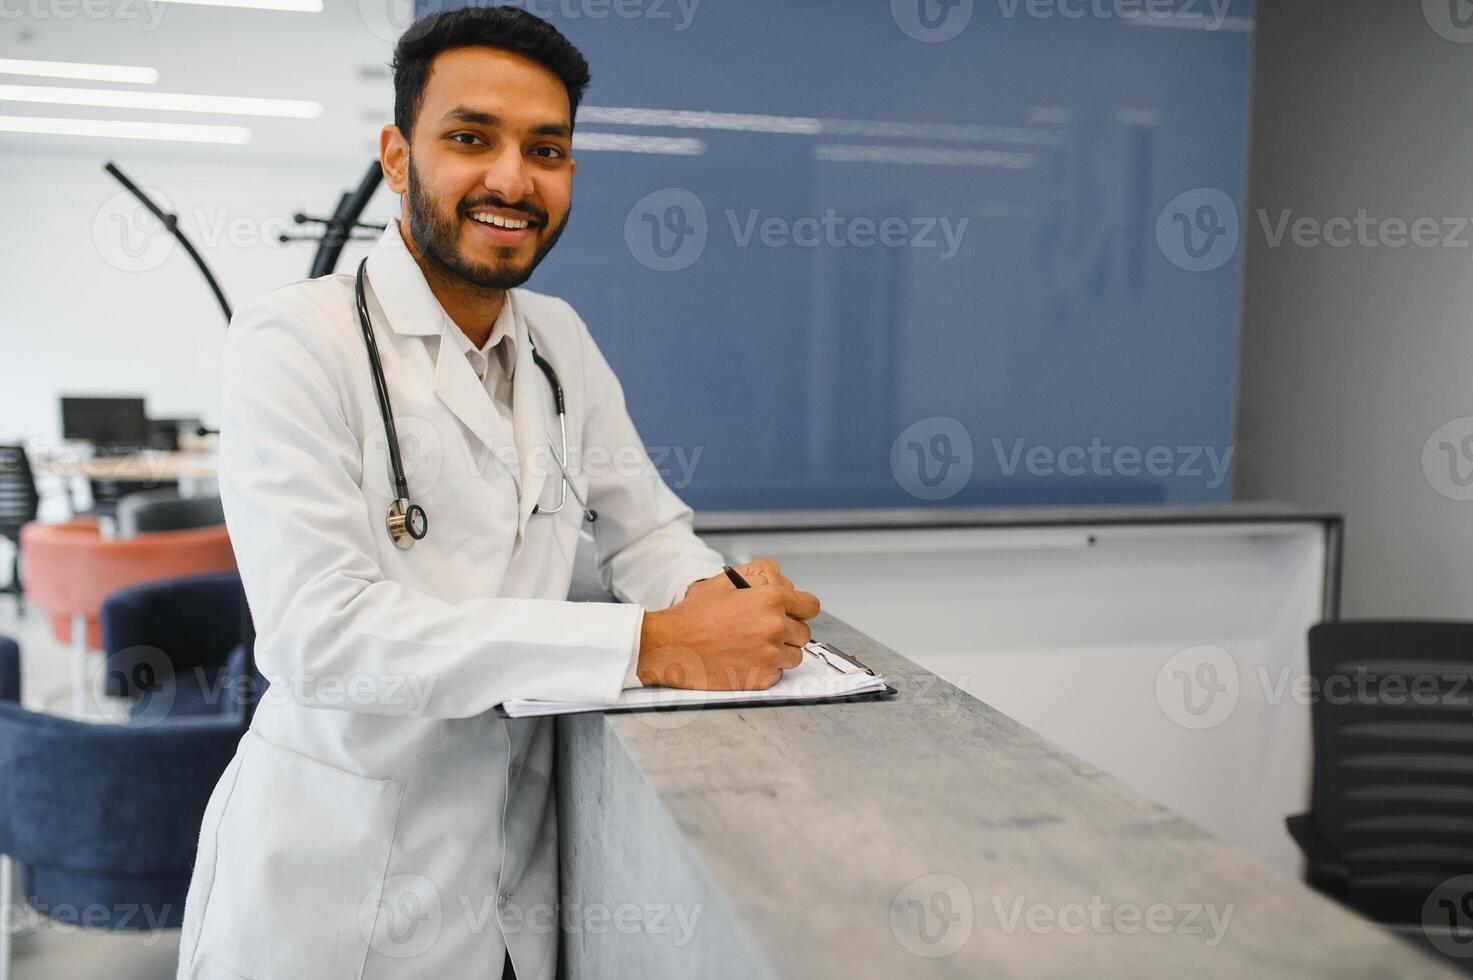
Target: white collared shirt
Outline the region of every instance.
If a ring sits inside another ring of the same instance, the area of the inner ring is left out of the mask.
[[[474,347],[468,336],[447,315],[443,331],[453,335],[452,340],[464,354],[470,367],[482,382],[508,428],[512,428],[512,386],[516,354],[516,340],[511,305],[508,300],[503,305],[485,344],[479,348]]]

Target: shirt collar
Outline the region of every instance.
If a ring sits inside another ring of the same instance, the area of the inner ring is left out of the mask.
[[[433,293],[403,239],[399,219],[391,219],[381,237],[369,254],[367,268],[372,298],[376,299],[389,326],[397,333],[427,336],[440,335],[442,344],[447,334],[463,355],[475,350],[470,341],[444,310]],[[505,362],[507,375],[512,375],[518,351],[518,329],[513,291],[508,290],[500,313],[486,344],[479,351],[490,360],[496,360],[492,353],[499,342],[506,341]]]
[[[516,352],[516,342],[511,300],[509,296],[503,304],[499,315],[485,344],[479,348],[474,347],[467,335],[446,315],[441,333],[450,335],[457,349],[465,356],[477,353],[486,358],[488,363],[500,366],[508,377],[512,376]],[[503,357],[497,357],[497,346],[504,343]]]

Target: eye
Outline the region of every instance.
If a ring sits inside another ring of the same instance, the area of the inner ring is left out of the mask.
[[[566,155],[564,151],[561,147],[554,145],[542,145],[533,148],[531,152],[535,155],[541,156],[545,159],[562,159]]]
[[[462,145],[474,145],[481,142],[479,137],[474,134],[461,132],[463,133],[455,133],[450,135],[449,139],[458,142]]]

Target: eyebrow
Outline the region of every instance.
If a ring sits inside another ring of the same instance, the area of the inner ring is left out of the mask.
[[[464,105],[460,105],[446,113],[442,120],[455,121],[495,128],[502,128],[503,120],[496,115],[472,108]],[[533,135],[569,138],[572,130],[566,123],[545,123],[530,129]]]

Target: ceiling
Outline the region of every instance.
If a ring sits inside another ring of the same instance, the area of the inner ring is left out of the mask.
[[[22,16],[0,22],[0,58],[146,66],[159,70],[156,85],[133,85],[0,75],[5,84],[117,89],[163,93],[310,100],[322,104],[320,119],[279,118],[208,113],[0,102],[0,115],[243,126],[251,132],[244,146],[155,142],[153,152],[264,163],[291,160],[332,166],[376,157],[378,130],[391,118],[392,84],[387,67],[394,40],[407,24],[411,6],[398,0],[324,0],[325,9],[315,13],[245,9],[147,0],[24,0],[11,9]],[[27,152],[98,155],[112,147],[146,150],[143,140],[0,133],[0,153]]]

